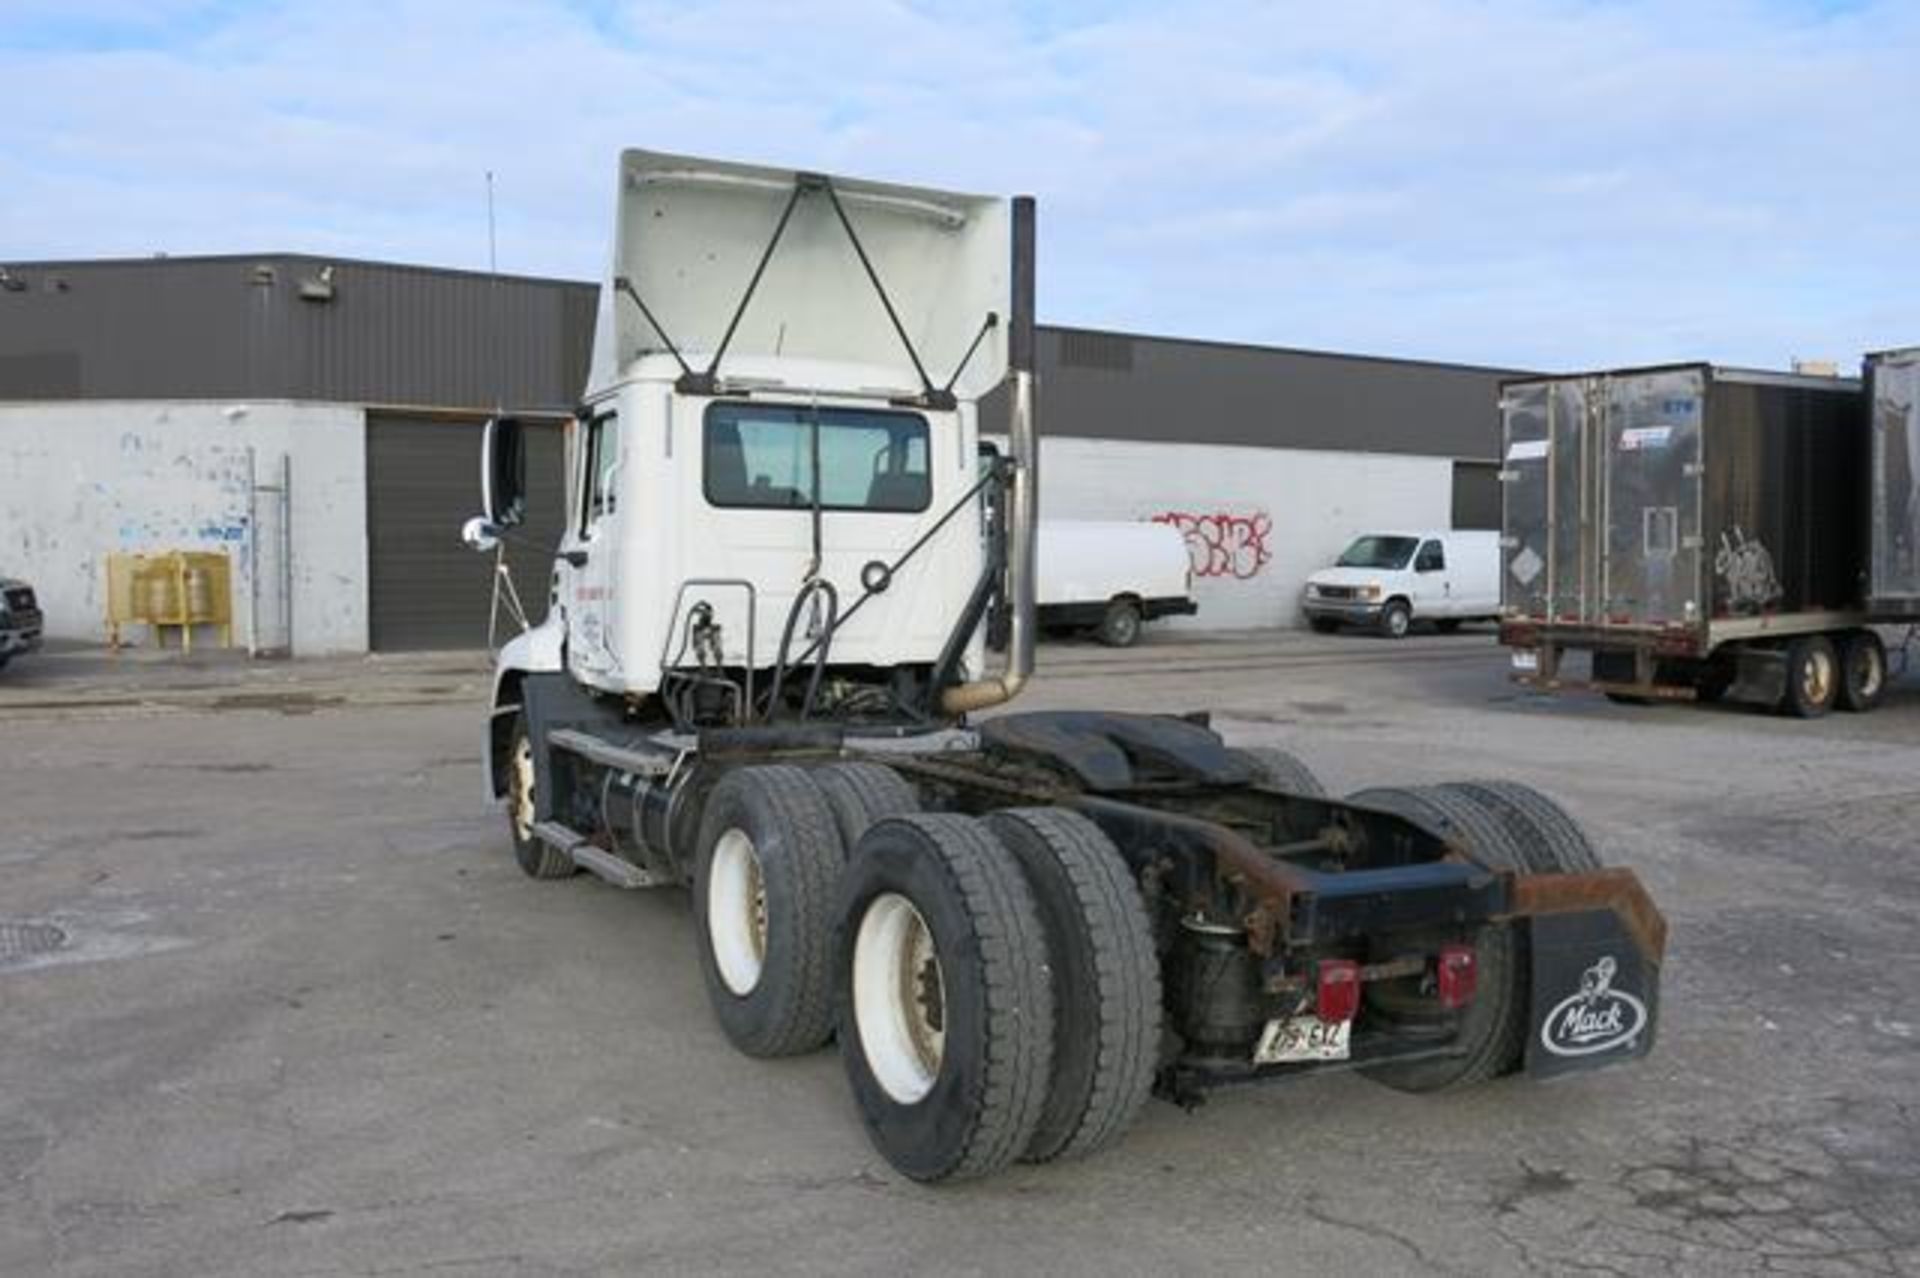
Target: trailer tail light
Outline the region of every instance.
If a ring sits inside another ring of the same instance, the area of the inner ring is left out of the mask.
[[[1343,959],[1324,959],[1317,964],[1317,992],[1316,1013],[1322,1021],[1341,1022],[1353,1020],[1359,1010],[1361,990],[1360,966],[1356,961]]]
[[[1441,947],[1437,967],[1437,992],[1440,1003],[1446,1009],[1457,1010],[1471,1001],[1477,989],[1477,956],[1473,946],[1466,944],[1448,944]]]

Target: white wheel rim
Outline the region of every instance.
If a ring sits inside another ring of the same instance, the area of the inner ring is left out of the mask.
[[[930,929],[910,900],[896,893],[884,893],[869,903],[857,931],[852,966],[853,1004],[860,1043],[870,1071],[887,1095],[901,1104],[913,1104],[927,1095],[937,1078],[944,1056],[946,1021],[944,977]]]
[[[1859,685],[1859,692],[1863,698],[1870,699],[1879,693],[1884,676],[1883,659],[1879,649],[1868,645],[1863,654],[1864,666]]]
[[[733,827],[720,836],[712,856],[707,883],[706,924],[714,958],[723,984],[735,996],[747,996],[757,987],[764,966],[768,929],[766,898],[762,868],[751,838],[742,830]]]
[[[1409,618],[1404,609],[1395,609],[1390,612],[1389,621],[1389,628],[1393,634],[1397,636],[1405,634],[1409,626]]]
[[[1802,675],[1802,686],[1805,699],[1811,704],[1818,705],[1823,704],[1831,698],[1834,684],[1834,663],[1831,655],[1823,651],[1815,650],[1809,654]]]
[[[524,842],[531,837],[534,818],[534,777],[533,756],[529,738],[521,737],[516,742],[511,760],[510,803],[510,817],[517,838]]]

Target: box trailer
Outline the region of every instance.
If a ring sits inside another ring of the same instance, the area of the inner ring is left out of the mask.
[[[1872,483],[1869,605],[1876,618],[1891,621],[1920,621],[1920,347],[1868,355],[1863,376],[1871,419]]]
[[[1503,424],[1502,642],[1512,648],[1515,679],[1544,689],[1589,686],[1622,700],[1744,698],[1810,718],[1834,707],[1867,710],[1885,690],[1886,659],[1867,600],[1868,539],[1863,500],[1870,450],[1865,398],[1858,380],[1733,369],[1700,363],[1504,382],[1500,399]],[[1585,671],[1569,655],[1588,653]]]

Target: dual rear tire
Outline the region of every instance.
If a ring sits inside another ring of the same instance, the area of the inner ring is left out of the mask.
[[[1151,1090],[1161,1039],[1160,977],[1150,922],[1129,866],[1104,834],[1085,817],[1060,809],[1015,809],[978,819],[953,813],[921,814],[912,790],[891,770],[871,764],[837,764],[809,770],[788,766],[742,768],[726,775],[706,798],[693,884],[701,967],[717,1020],[733,1045],[751,1056],[781,1056],[815,1050],[835,1034],[857,1105],[875,1147],[903,1174],[923,1182],[983,1175],[1019,1159],[1037,1162],[1084,1156],[1108,1145],[1130,1125]]]

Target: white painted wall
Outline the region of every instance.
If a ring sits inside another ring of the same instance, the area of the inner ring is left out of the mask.
[[[249,448],[260,483],[278,484],[284,457],[292,460],[293,652],[299,656],[365,652],[368,648],[365,414],[357,407],[279,402],[105,401],[0,404],[0,573],[24,577],[36,587],[52,638],[105,639],[104,558],[109,551],[226,550],[233,561],[235,645],[247,645],[250,538],[260,538],[259,613],[263,646],[285,644],[273,628],[284,613],[279,592],[279,536],[273,496],[261,494],[259,529],[249,519]],[[138,642],[146,641],[145,627],[133,627]]]
[[[1307,574],[1328,564],[1358,533],[1383,528],[1448,528],[1451,519],[1452,463],[1448,458],[1051,437],[1042,439],[1040,490],[1043,519],[1162,519],[1186,531],[1200,614],[1155,624],[1211,629],[1229,629],[1302,625],[1298,602]]]

